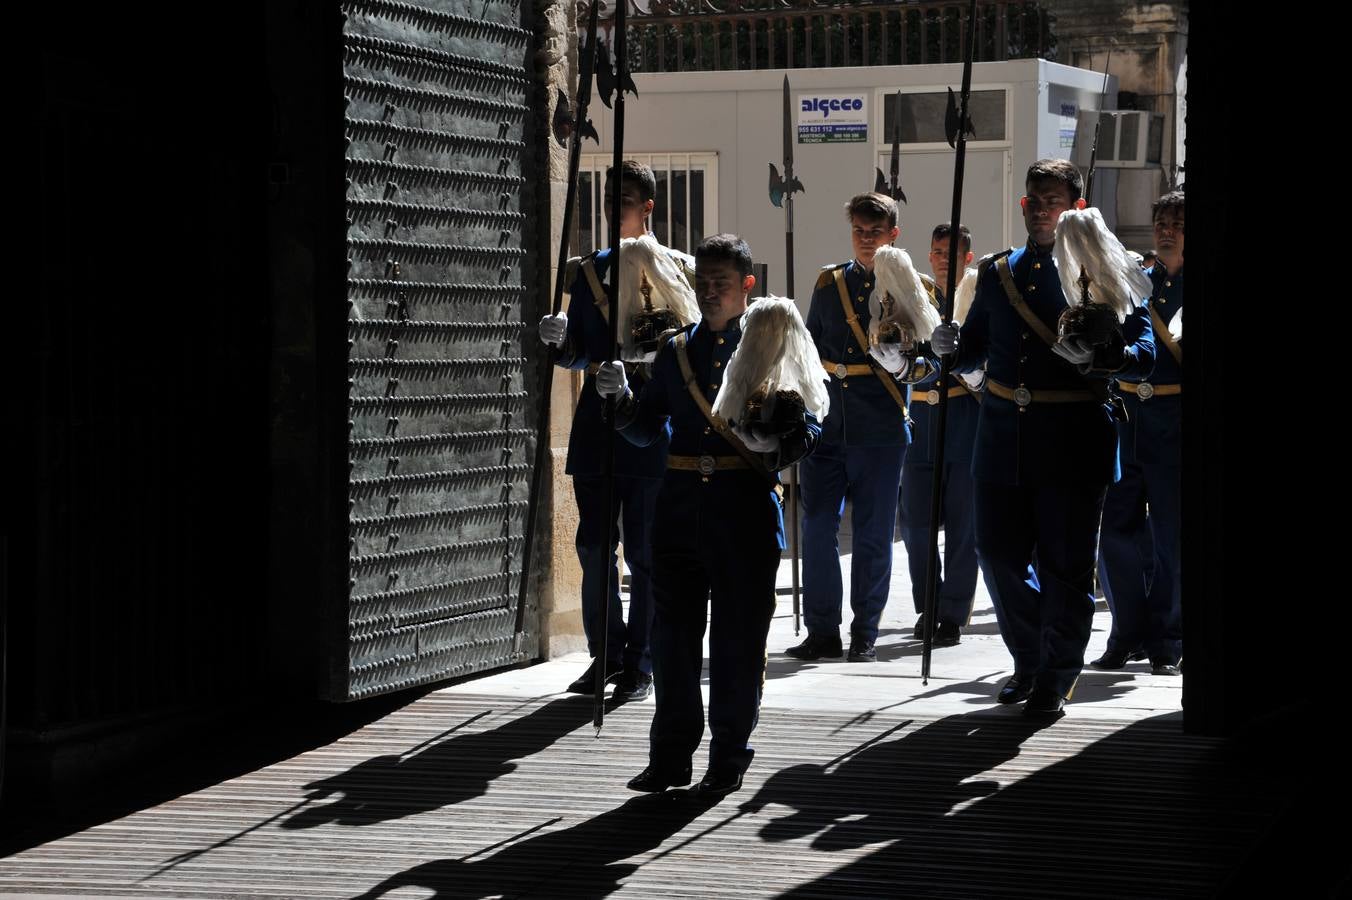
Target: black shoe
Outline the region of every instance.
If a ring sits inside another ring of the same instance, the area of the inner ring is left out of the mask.
[[[597,662],[594,658],[584,673],[566,688],[569,693],[585,695],[593,695],[595,691],[595,682]],[[618,662],[608,662],[606,666],[604,683],[612,683],[619,677],[623,670],[622,664]]]
[[[856,637],[851,640],[848,656],[848,662],[866,662],[870,663],[876,661],[876,654],[874,642],[861,638]]]
[[[714,798],[721,797],[738,790],[742,787],[743,775],[742,771],[717,771],[710,768],[695,788],[696,793],[702,798]]]
[[[612,693],[611,699],[618,702],[639,701],[646,699],[653,691],[653,677],[649,674],[634,670],[625,670],[616,679]]]
[[[632,790],[647,793],[656,793],[665,791],[673,787],[682,787],[690,784],[692,780],[692,769],[688,764],[684,769],[675,771],[657,767],[651,764],[638,775],[627,781],[627,787]]]
[[[810,632],[806,639],[798,645],[789,648],[785,651],[786,655],[797,659],[811,661],[823,658],[837,659],[843,657],[843,648],[839,635],[832,635],[814,634]]]
[[[1021,702],[1027,699],[1033,691],[1033,686],[1031,677],[1022,676],[1016,673],[1002,687],[997,696],[997,702],[1004,704],[1012,704]]]
[[[1090,663],[1091,667],[1101,670],[1118,670],[1123,668],[1127,662],[1130,655],[1127,651],[1113,650],[1108,650],[1100,657]]]
[[[1050,688],[1039,686],[1034,688],[1029,695],[1022,713],[1027,716],[1044,717],[1054,717],[1062,715],[1065,702],[1064,696]]]
[[[1128,661],[1142,661],[1148,658],[1147,652],[1143,649],[1139,648],[1130,652],[1127,657]]]
[[[1168,676],[1178,676],[1182,673],[1179,664],[1152,660],[1151,663],[1153,675]]]
[[[925,618],[923,611],[919,616],[913,628],[913,637],[917,640],[924,640]]]
[[[946,647],[955,646],[960,643],[960,629],[958,625],[948,622],[940,621],[931,644],[936,647]]]

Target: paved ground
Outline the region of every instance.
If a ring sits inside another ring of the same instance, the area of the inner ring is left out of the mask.
[[[1172,722],[1069,719],[1044,729],[985,709],[936,718],[891,709],[870,715],[767,709],[758,731],[760,754],[743,790],[713,805],[680,790],[657,796],[631,794],[620,787],[646,756],[647,711],[638,705],[615,710],[597,740],[586,699],[549,697],[521,700],[456,690],[435,692],[330,745],[0,861],[0,892],[185,897],[799,897],[954,897],[1211,896],[1262,825],[1265,807],[1247,797],[1244,779],[1213,765],[1214,744],[1182,737]]]
[[[558,693],[587,663],[580,654],[439,689],[326,746],[0,860],[0,893],[13,894],[245,897],[300,897],[889,896],[987,897],[1208,896],[1215,893],[1269,818],[1276,802],[1234,767],[1217,764],[1218,743],[1181,734],[1180,680],[1152,676],[1145,665],[1084,676],[1065,719],[1043,728],[990,701],[1009,664],[984,590],[960,647],[936,650],[932,680],[922,685],[902,548],[899,543],[892,603],[884,619],[877,664],[802,664],[781,654],[795,639],[787,589],[772,628],[769,676],[754,765],[742,792],[710,805],[680,790],[657,798],[631,795],[622,783],[644,765],[651,701],[614,708],[597,738],[588,700]],[[1099,612],[1089,653],[1102,650],[1109,619]]]
[[[889,602],[881,623],[877,664],[853,664],[842,661],[806,663],[784,656],[784,649],[797,643],[793,627],[790,565],[785,560],[779,574],[779,605],[770,633],[767,689],[764,701],[766,708],[835,711],[846,709],[855,711],[878,710],[904,703],[907,711],[928,716],[959,714],[989,707],[999,685],[1011,674],[1010,659],[1000,637],[990,596],[979,579],[973,617],[958,647],[934,649],[929,685],[920,680],[921,644],[911,633],[915,621],[904,544],[897,542]],[[1071,716],[1126,722],[1181,710],[1181,677],[1151,676],[1148,662],[1137,662],[1118,672],[1085,671],[1067,709]],[[473,692],[489,691],[510,696],[538,696],[558,691],[580,673],[589,661],[582,653],[523,670],[496,675],[452,689]],[[1094,659],[1103,651],[1111,621],[1104,601],[1100,598],[1087,658]],[[842,559],[844,584],[849,584],[850,555],[846,552]],[[848,525],[842,533],[842,549],[849,551]],[[847,644],[849,611],[846,607],[844,635]]]

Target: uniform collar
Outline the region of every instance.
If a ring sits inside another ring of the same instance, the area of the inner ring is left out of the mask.
[[[1162,264],[1157,264],[1150,269],[1150,275],[1156,283],[1161,284],[1167,281],[1176,282],[1181,282],[1184,274],[1184,269],[1180,268],[1177,272],[1170,273]]]
[[[1050,248],[1046,250],[1041,249],[1030,237],[1025,245],[1026,255],[1032,258],[1040,260],[1046,260],[1051,258],[1052,252]]]
[[[856,259],[852,259],[847,263],[846,270],[846,274],[851,277],[861,279],[865,281],[871,282],[875,273],[870,271],[866,268]]]
[[[695,324],[692,334],[692,339],[696,339],[703,335],[707,335],[711,338],[719,336],[729,338],[740,336],[740,316],[730,321],[723,331],[715,331],[702,319]]]

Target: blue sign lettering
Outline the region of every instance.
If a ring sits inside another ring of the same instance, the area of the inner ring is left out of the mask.
[[[863,98],[806,98],[801,98],[801,112],[820,112],[823,119],[829,118],[831,112],[850,111],[861,111],[864,104]]]

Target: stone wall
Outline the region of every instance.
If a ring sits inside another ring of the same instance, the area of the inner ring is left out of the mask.
[[[1166,119],[1162,169],[1119,170],[1117,215],[1119,236],[1129,248],[1145,248],[1154,243],[1150,223],[1150,203],[1168,188],[1168,175],[1184,157],[1178,138],[1184,133],[1176,121],[1179,80],[1186,60],[1188,39],[1188,4],[1184,2],[1123,2],[1119,0],[1045,0],[1044,4],[1055,17],[1053,28],[1057,39],[1056,61],[1100,72],[1106,64],[1118,81],[1118,108],[1163,113]]]
[[[542,494],[539,527],[542,532],[539,545],[541,655],[546,659],[585,649],[580,600],[581,573],[574,547],[577,513],[570,479],[564,472],[570,428],[580,381],[574,373],[557,368],[553,371],[551,415],[549,424],[550,460]],[[543,0],[539,4],[541,42],[536,64],[547,87],[548,107],[544,112],[546,126],[551,120],[560,90],[571,102],[577,86],[577,48],[576,4]],[[557,255],[567,192],[568,148],[551,137],[547,164],[551,223],[548,246],[551,257],[551,287],[557,272]]]

